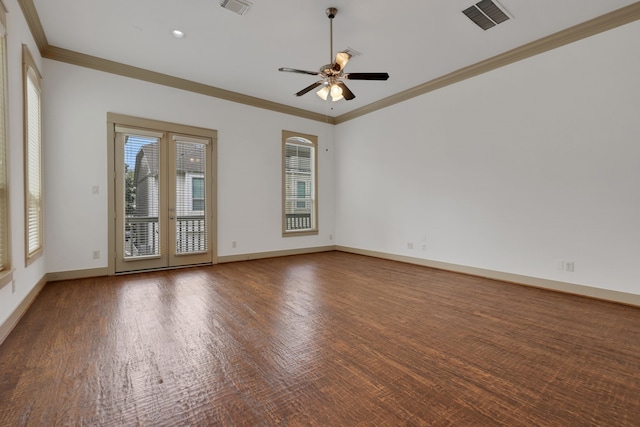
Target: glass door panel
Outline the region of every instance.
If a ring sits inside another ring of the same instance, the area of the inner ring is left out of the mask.
[[[161,255],[160,226],[158,219],[159,211],[159,188],[158,181],[159,173],[158,169],[159,161],[159,138],[128,136],[125,139],[125,186],[124,190],[125,216],[124,236],[125,242],[124,259],[129,259],[152,256],[157,256]],[[129,163],[134,164],[134,168],[128,167]]]
[[[173,134],[170,138],[172,142],[171,171],[171,178],[174,187],[172,193],[174,203],[170,207],[170,213],[169,220],[175,223],[171,225],[172,229],[171,244],[173,252],[170,261],[173,266],[188,264],[210,262],[211,242],[209,230],[209,222],[211,205],[209,200],[211,176],[209,161],[211,157],[211,145],[209,140]]]
[[[120,129],[116,134],[116,226],[117,232],[116,241],[117,257],[115,270],[119,272],[162,267],[166,266],[168,258],[165,252],[163,237],[166,220],[161,213],[166,211],[164,195],[161,190],[166,172],[162,168],[164,158],[162,132],[127,129]]]

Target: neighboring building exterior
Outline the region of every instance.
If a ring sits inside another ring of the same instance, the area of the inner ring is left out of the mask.
[[[204,150],[196,144],[177,142],[175,201],[170,201],[171,208],[175,208],[177,243],[176,253],[206,251],[205,196],[205,168]],[[159,175],[158,142],[142,145],[136,156],[133,178],[133,190],[135,194],[135,207],[130,215],[127,215],[129,245],[126,250],[129,256],[141,256],[157,254],[159,245],[158,239],[159,195]]]

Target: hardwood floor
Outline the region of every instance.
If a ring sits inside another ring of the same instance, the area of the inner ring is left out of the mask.
[[[241,426],[301,425],[340,426],[450,425],[455,426],[640,426],[640,309],[631,307],[394,262],[338,252],[331,252],[123,276],[69,281],[48,284],[0,349],[0,426],[44,425]]]

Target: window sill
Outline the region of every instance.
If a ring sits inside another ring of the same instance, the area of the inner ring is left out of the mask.
[[[310,235],[318,235],[318,230],[299,230],[294,231],[287,231],[283,232],[283,237],[303,236]]]
[[[42,256],[44,251],[42,247],[40,247],[40,248],[30,255],[26,255],[25,267],[27,267],[32,263]]]
[[[11,282],[13,279],[13,270],[7,270],[3,271],[0,271],[0,289]]]

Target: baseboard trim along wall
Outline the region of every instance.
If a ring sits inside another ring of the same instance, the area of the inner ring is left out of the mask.
[[[76,270],[57,272],[48,273],[45,277],[47,282],[52,282],[64,280],[80,279],[85,278],[107,276],[108,274],[108,266],[103,268],[87,269],[80,270]]]
[[[0,326],[0,345],[1,345],[25,313],[44,287],[47,282],[44,276],[27,295],[13,312]]]
[[[264,252],[222,256],[218,256],[218,263],[225,263],[250,260],[278,257],[296,255],[324,252],[332,251],[336,250],[335,246],[330,246],[316,247],[285,250]]]
[[[278,257],[314,253],[331,251],[335,250],[335,246],[323,246],[321,247],[315,247],[265,252],[251,253],[247,253],[235,255],[217,256],[217,263],[224,263],[251,260]],[[109,271],[108,267],[91,269],[73,270],[47,273],[45,277],[45,282],[52,282],[66,280],[80,279],[94,277],[109,276]]]
[[[402,262],[455,272],[492,279],[565,293],[640,307],[640,295],[633,294],[556,281],[478,268],[423,259],[356,248],[336,246],[335,250]]]

